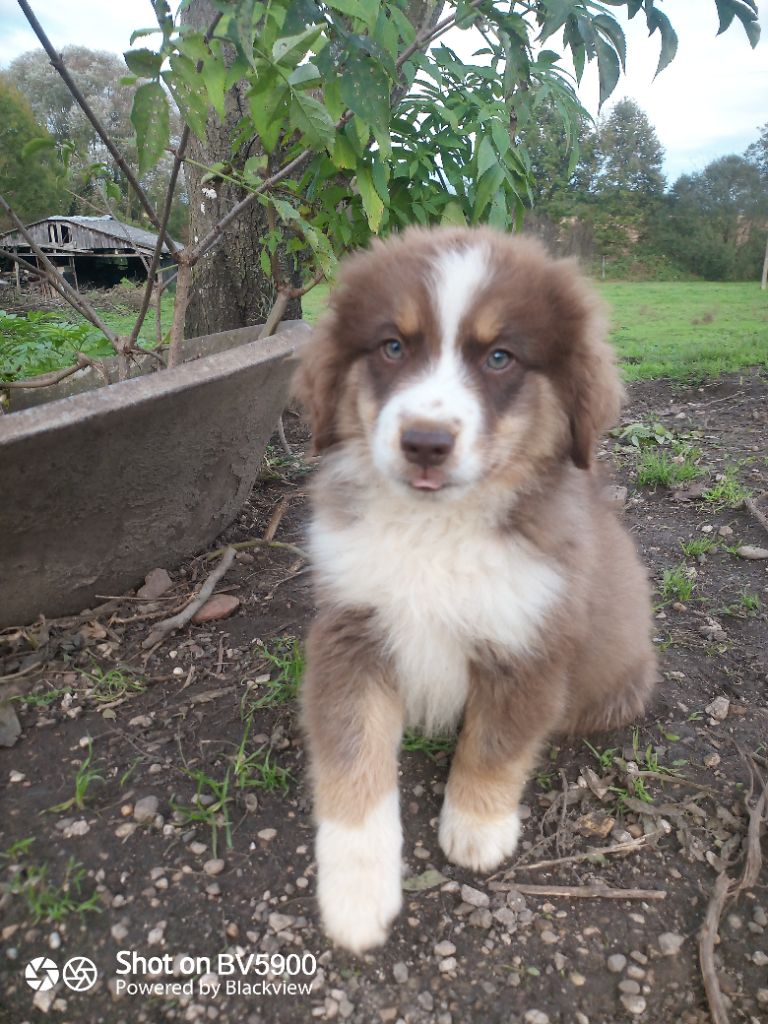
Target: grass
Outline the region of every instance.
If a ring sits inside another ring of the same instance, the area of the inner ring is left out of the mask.
[[[304,669],[304,654],[299,642],[293,637],[285,637],[271,650],[265,646],[261,650],[262,656],[272,668],[270,679],[261,684],[257,696],[253,696],[253,688],[248,689],[241,705],[241,714],[243,718],[249,717],[257,709],[283,705],[294,700],[298,693]]]
[[[664,571],[662,581],[659,591],[662,597],[667,601],[677,601],[684,603],[691,599],[695,585],[695,578],[684,563]]]
[[[686,542],[680,542],[680,546],[683,553],[686,557],[698,558],[703,555],[708,554],[716,550],[718,545],[716,541],[709,537],[698,537]]]
[[[618,351],[626,379],[631,380],[665,377],[682,381],[701,380],[754,365],[768,366],[768,295],[755,283],[685,282],[660,282],[636,283],[622,282],[599,284],[599,290],[610,305],[611,337]]]
[[[698,477],[702,472],[701,468],[696,464],[695,459],[701,455],[698,449],[689,448],[682,456],[677,456],[683,460],[678,461],[666,451],[653,448],[642,448],[640,454],[637,465],[637,483],[641,486],[660,486],[671,487]]]
[[[728,467],[723,475],[722,479],[718,481],[710,488],[702,493],[702,499],[710,504],[715,511],[721,511],[727,508],[738,508],[746,498],[751,497],[751,491],[742,485],[736,477],[734,467]]]
[[[60,923],[71,913],[83,914],[91,910],[100,912],[98,892],[85,899],[82,895],[82,884],[86,874],[85,868],[73,858],[68,859],[62,884],[57,886],[48,879],[48,865],[35,865],[25,860],[35,839],[27,838],[16,842],[0,856],[11,867],[10,890],[12,895],[20,896],[25,902],[34,922]]]
[[[290,772],[274,762],[272,750],[263,745],[248,755],[246,750],[253,719],[249,718],[233,762],[235,784],[238,789],[258,789],[269,792],[280,791],[284,794],[288,792],[293,778]]]
[[[430,760],[436,761],[440,755],[451,752],[455,746],[456,736],[426,736],[420,733],[408,730],[403,737],[401,746],[404,751],[424,753]]]
[[[49,808],[48,812],[62,812],[74,808],[84,811],[90,788],[94,782],[103,781],[103,776],[91,768],[93,753],[92,741],[89,737],[87,745],[87,756],[79,767],[76,775],[73,796],[66,800]]]
[[[91,683],[90,695],[98,702],[110,702],[121,698],[129,694],[143,693],[146,688],[146,681],[141,677],[126,669],[116,668],[105,670],[98,665],[94,663],[91,673],[80,669],[80,675]]]
[[[218,856],[219,833],[223,828],[227,850],[232,848],[232,839],[230,805],[233,799],[231,792],[232,769],[228,767],[222,781],[213,778],[201,769],[193,770],[185,768],[183,771],[196,785],[195,793],[189,805],[184,805],[171,801],[172,808],[181,815],[184,823],[204,825],[211,831],[211,846],[214,858]]]

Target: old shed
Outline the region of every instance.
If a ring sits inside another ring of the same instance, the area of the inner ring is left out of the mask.
[[[121,222],[110,216],[52,216],[26,226],[33,240],[74,287],[111,287],[125,277],[138,280],[146,280],[148,265],[157,243],[157,235],[150,232]],[[0,256],[3,249],[14,252],[33,265],[37,266],[37,260],[29,244],[18,230],[12,230],[0,235]],[[170,269],[169,249],[163,243],[163,258],[161,262],[160,275]]]

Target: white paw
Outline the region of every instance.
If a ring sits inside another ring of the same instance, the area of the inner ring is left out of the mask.
[[[439,831],[439,840],[442,850],[451,862],[479,873],[486,873],[494,870],[515,852],[519,836],[520,824],[518,814],[514,812],[504,817],[490,820],[477,817],[460,810],[446,797],[441,811]]]
[[[330,938],[340,946],[359,954],[386,941],[389,929],[402,904],[401,871],[401,855],[402,839],[397,793],[393,791],[366,818],[360,826],[353,827],[328,819],[319,821],[316,844],[318,871],[318,899],[324,928]]]

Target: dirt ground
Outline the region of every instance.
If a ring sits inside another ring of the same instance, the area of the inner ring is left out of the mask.
[[[739,546],[768,547],[767,532],[748,511],[704,498],[722,475],[757,494],[768,489],[768,379],[755,371],[693,388],[652,381],[633,385],[623,422],[659,422],[694,453],[704,473],[686,489],[637,485],[632,446],[616,435],[606,444],[605,461],[626,491],[623,513],[657,587],[655,633],[664,673],[654,706],[638,727],[552,748],[527,788],[523,839],[517,859],[492,877],[476,877],[446,863],[437,844],[436,823],[449,763],[449,748],[410,736],[402,760],[407,902],[386,947],[360,960],[330,947],[318,925],[305,759],[294,700],[302,639],[314,609],[307,565],[291,547],[243,550],[217,590],[239,597],[241,607],[227,620],[186,627],[148,654],[141,645],[154,622],[183,601],[215,564],[202,557],[169,569],[173,586],[153,603],[134,598],[111,602],[99,613],[0,633],[0,674],[24,730],[15,745],[0,752],[0,1022],[123,1022],[218,1021],[227,1024],[307,1021],[568,1024],[700,1024],[710,1020],[698,958],[698,937],[719,871],[742,878],[749,809],[768,773],[768,560],[740,557]],[[725,906],[714,960],[731,1021],[768,1022],[768,869],[762,865],[759,881]],[[261,537],[278,508],[284,510],[275,538],[286,545],[303,544],[311,463],[280,456],[273,445],[267,473],[222,541]],[[181,955],[211,957],[234,953],[305,954],[304,973],[278,978],[280,960],[271,960],[270,992],[255,973],[203,978],[209,985],[239,978],[240,991],[200,994],[200,974],[187,974]],[[73,956],[91,957],[100,974],[93,988],[77,992],[62,985],[35,992],[24,980],[25,964],[45,954],[60,967]],[[132,982],[194,982],[194,991],[146,995],[118,991],[119,950],[169,959],[171,973],[129,978]],[[562,896],[553,886],[608,887],[650,891],[627,898]],[[290,419],[289,437],[299,452],[307,446],[303,427]],[[286,987],[312,980],[309,994]],[[588,851],[618,845],[624,848],[602,855]]]

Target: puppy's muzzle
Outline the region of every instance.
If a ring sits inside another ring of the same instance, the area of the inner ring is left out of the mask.
[[[425,469],[442,465],[451,453],[454,447],[455,441],[453,434],[446,430],[437,428],[431,429],[412,427],[402,431],[400,443],[406,460]]]

